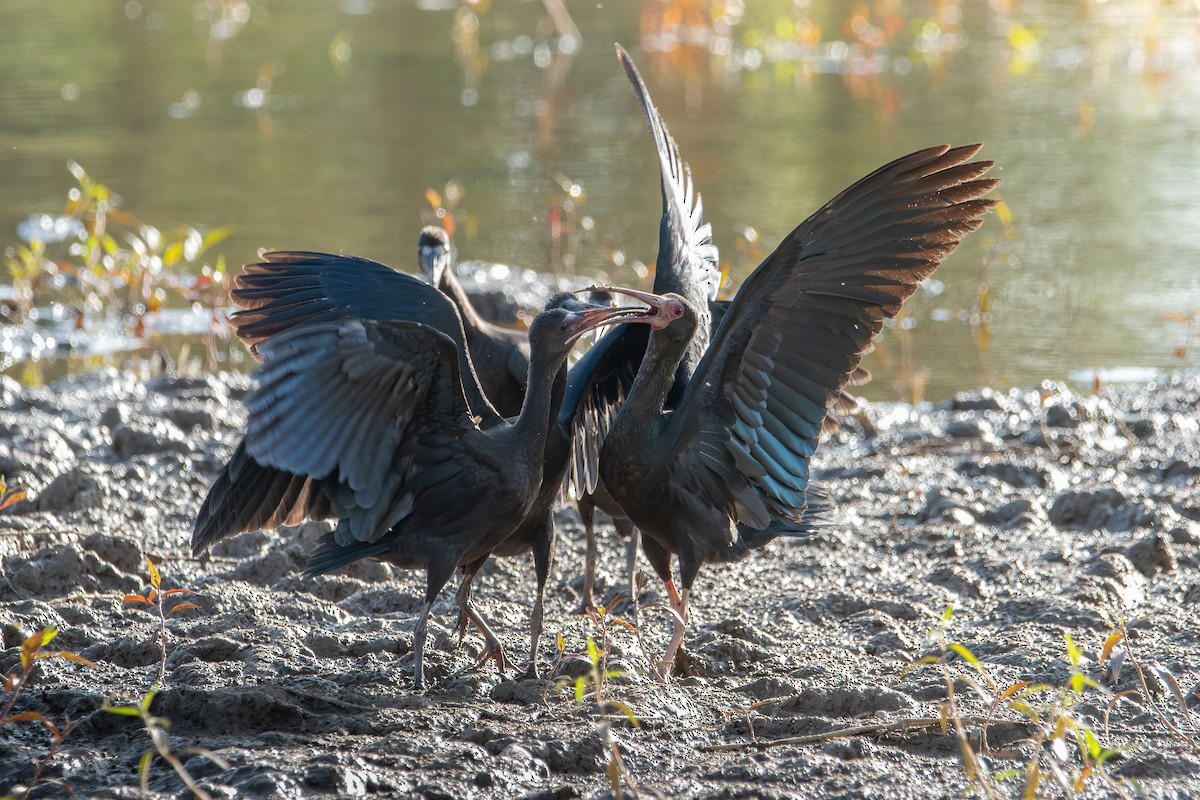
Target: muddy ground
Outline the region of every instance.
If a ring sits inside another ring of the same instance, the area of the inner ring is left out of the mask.
[[[915,659],[938,651],[925,636],[953,605],[948,635],[971,650],[1000,690],[1018,681],[1070,683],[1065,632],[1082,650],[1081,670],[1111,693],[1133,691],[1103,719],[1110,698],[1090,688],[1072,708],[1073,719],[1092,726],[1101,745],[1125,748],[1104,767],[1113,784],[1088,776],[1083,795],[1200,797],[1200,755],[1193,743],[1199,720],[1173,697],[1172,679],[1186,694],[1200,681],[1200,437],[1200,377],[1166,377],[1155,386],[1084,396],[1065,391],[975,392],[935,406],[870,405],[872,434],[853,419],[818,454],[816,474],[839,504],[828,530],[808,540],[777,542],[737,566],[708,566],[698,581],[684,660],[668,685],[654,681],[634,635],[614,624],[608,697],[627,706],[641,724],[634,730],[617,712],[610,728],[627,774],[645,796],[712,798],[937,798],[962,795],[969,783],[953,735],[902,721],[937,718],[947,687],[939,667],[910,668]],[[78,723],[43,771],[35,796],[67,796],[59,781],[80,797],[138,797],[138,760],[151,741],[138,720],[98,710],[104,702],[135,702],[157,681],[162,659],[155,614],[120,597],[148,590],[147,556],[161,568],[164,587],[188,587],[198,607],[168,617],[164,683],[152,712],[170,720],[170,746],[212,797],[586,798],[610,796],[602,714],[589,700],[576,704],[572,680],[516,682],[489,668],[466,674],[477,639],[455,648],[450,592],[435,607],[426,692],[411,691],[413,625],[422,578],[370,562],[315,580],[298,575],[314,528],[250,534],[218,545],[207,558],[189,556],[190,524],[210,481],[240,435],[246,377],[138,379],[129,373],[101,372],[47,388],[25,390],[0,377],[0,473],[29,490],[29,499],[0,514],[0,669],[15,670],[21,633],[54,624],[61,631],[52,646],[82,654],[95,666],[44,660],[14,708]],[[541,648],[542,672],[549,675],[559,632],[569,653],[582,653],[594,625],[576,614],[583,545],[574,512],[563,510],[558,558],[548,588],[548,635]],[[493,563],[477,582],[478,607],[502,629],[509,653],[523,653],[533,584],[531,563],[525,558]],[[0,727],[0,794],[29,781],[50,739],[34,721]],[[1023,770],[1037,751],[1027,716],[1001,708],[988,732],[990,771]],[[1046,796],[1063,796],[1050,774],[1080,775],[1074,744],[1040,750]],[[1104,639],[1123,618],[1132,644],[1117,675],[1097,664]],[[601,531],[604,593],[619,585],[624,546],[608,524]],[[180,777],[156,758],[148,782],[153,797],[190,797]],[[957,695],[974,746],[987,705],[959,681]],[[670,621],[653,607],[639,616],[647,650],[661,651]],[[809,743],[713,752],[705,748],[749,743],[751,724],[756,741],[812,735]],[[862,735],[835,739],[828,733],[857,726],[879,726]],[[1003,797],[1020,795],[1020,778],[995,783]],[[1154,704],[1148,703],[1132,662],[1141,663]],[[227,762],[221,768],[189,749],[206,748]],[[958,676],[972,671],[956,654],[948,666]],[[559,672],[577,676],[584,665],[569,659]],[[641,603],[660,599],[651,579]]]

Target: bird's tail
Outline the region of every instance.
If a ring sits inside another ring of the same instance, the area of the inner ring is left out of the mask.
[[[389,546],[383,542],[355,542],[349,545],[338,544],[335,538],[336,530],[320,537],[316,548],[309,554],[303,575],[309,577],[326,573],[363,558],[385,552]]]

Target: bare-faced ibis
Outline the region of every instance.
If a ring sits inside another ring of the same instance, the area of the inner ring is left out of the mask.
[[[663,209],[659,227],[659,246],[652,290],[658,294],[673,292],[686,297],[698,314],[696,332],[676,371],[678,389],[666,401],[671,408],[706,349],[710,324],[710,304],[714,304],[720,280],[718,251],[712,240],[711,226],[703,221],[703,203],[693,184],[691,173],[629,54],[618,44],[616,54],[632,86],[656,146]],[[584,607],[592,605],[597,553],[593,524],[594,508],[598,506],[612,517],[619,533],[630,537],[626,562],[629,594],[636,595],[633,577],[638,533],[608,494],[596,469],[597,453],[587,448],[600,442],[631,384],[647,346],[648,328],[642,325],[620,325],[611,330],[573,367],[559,420],[564,429],[577,429],[590,434],[576,439],[569,490],[584,523],[587,549],[582,594]]]
[[[316,500],[303,506],[339,520],[310,556],[305,574],[320,574],[367,556],[406,568],[425,568],[427,575],[425,602],[414,633],[414,685],[423,686],[423,652],[431,603],[456,569],[482,560],[518,526],[541,491],[544,444],[555,410],[551,391],[572,345],[585,331],[626,318],[640,318],[644,309],[594,308],[578,311],[555,307],[536,316],[530,330],[531,359],[527,378],[530,389],[517,417],[483,427],[468,397],[481,397],[474,374],[460,369],[461,343],[433,327],[416,322],[347,317],[343,310],[330,318],[289,325],[256,343],[264,362],[257,372],[258,385],[247,398],[248,430],[236,453],[263,469],[298,480]],[[222,474],[201,511],[193,537],[196,552],[232,531],[204,523],[217,517],[209,508],[237,498],[221,485]]]
[[[448,233],[442,228],[430,225],[421,230],[418,243],[419,273],[431,284],[447,295],[459,311],[469,351],[484,394],[502,416],[517,414],[523,400],[529,359],[529,346],[526,332],[497,325],[485,320],[475,308],[453,271],[453,250]]]
[[[582,450],[598,453],[598,472],[606,490],[643,534],[643,550],[665,587],[676,614],[674,630],[659,670],[665,677],[684,638],[691,588],[703,563],[734,561],[777,537],[811,533],[815,495],[809,480],[809,461],[818,444],[822,423],[875,334],[966,235],[978,228],[994,201],[982,197],[999,181],[980,177],[993,165],[988,161],[969,162],[981,146],[940,146],[913,153],[884,166],[845,190],[792,231],[744,282],[710,340],[705,336],[706,307],[693,295],[667,295],[659,315],[672,317],[670,325],[653,330],[635,379],[601,443]],[[705,346],[681,392],[679,372],[695,362],[699,343]],[[671,554],[679,561],[680,590],[672,578]]]

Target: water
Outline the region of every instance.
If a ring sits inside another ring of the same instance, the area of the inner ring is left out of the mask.
[[[739,279],[796,224],[853,180],[905,152],[936,143],[987,142],[983,156],[997,160],[1008,218],[996,214],[948,261],[867,363],[877,378],[863,393],[872,398],[941,398],[973,385],[1030,385],[1049,378],[1083,384],[1192,365],[1185,319],[1200,310],[1200,16],[1195,2],[921,2],[872,5],[869,17],[847,17],[844,3],[770,0],[731,18],[689,17],[705,3],[571,3],[579,41],[554,29],[542,3],[330,2],[154,4],[8,0],[0,21],[0,245],[18,244],[16,226],[32,212],[60,212],[73,181],[65,163],[72,158],[123,197],[124,207],[159,227],[235,225],[235,233],[211,252],[235,264],[253,259],[259,248],[306,248],[358,254],[413,268],[417,230],[433,212],[426,190],[458,186],[456,242],[460,255],[647,286],[635,268],[654,261],[659,200],[653,147],[611,46],[617,40],[629,47],[694,172],[724,260]],[[701,43],[678,46],[676,18],[691,23],[683,38]]]

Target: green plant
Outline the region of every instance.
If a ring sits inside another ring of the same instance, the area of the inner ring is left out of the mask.
[[[79,723],[67,717],[64,725],[60,727],[42,713],[35,711],[14,712],[18,697],[30,679],[38,662],[51,658],[59,658],[89,666],[94,666],[90,661],[77,654],[64,650],[48,651],[44,649],[58,634],[58,628],[48,626],[24,638],[20,648],[20,666],[6,674],[4,681],[3,699],[0,708],[0,728],[13,723],[30,722],[40,723],[51,736],[51,747],[45,754],[35,760],[34,772],[26,786],[12,786],[3,800],[13,797],[27,798],[35,786],[43,782],[55,783],[71,793],[70,787],[58,779],[43,781],[42,777],[46,768],[61,750],[65,740]]]
[[[156,754],[170,765],[196,797],[207,800],[210,796],[196,784],[178,757],[172,752],[167,731],[170,725],[170,720],[150,714],[150,706],[160,686],[165,685],[165,671],[167,656],[167,637],[166,618],[178,611],[198,608],[195,604],[188,602],[177,602],[167,608],[165,602],[167,598],[196,592],[181,588],[161,590],[161,575],[151,560],[146,559],[151,589],[147,594],[123,595],[124,602],[150,606],[157,613],[159,625],[156,633],[161,652],[158,678],[136,705],[115,705],[106,700],[103,709],[117,715],[139,717],[153,744],[142,756],[139,762],[139,773],[143,794],[148,792],[149,769]],[[181,752],[203,756],[224,768],[228,768],[227,763],[206,749],[189,748]]]
[[[1101,661],[1107,660],[1110,680],[1115,682],[1119,678],[1124,662],[1128,660],[1137,677],[1139,690],[1125,690],[1113,696],[1105,711],[1104,726],[1108,732],[1111,712],[1121,703],[1140,701],[1140,705],[1149,708],[1153,715],[1174,738],[1188,747],[1194,752],[1200,752],[1200,733],[1194,721],[1186,696],[1169,670],[1157,663],[1143,664],[1138,658],[1129,644],[1129,635],[1126,621],[1122,620],[1111,633],[1104,644]],[[1177,708],[1171,713],[1157,700],[1147,681],[1147,673],[1152,675],[1167,696],[1173,700]]]
[[[632,632],[636,637],[639,632],[635,625],[610,613],[607,607],[602,604],[586,609],[585,613],[595,632],[586,639],[586,655],[578,655],[573,657],[589,665],[589,671],[575,679],[575,703],[581,703],[590,683],[593,699],[602,714],[615,710],[625,715],[636,728],[638,724],[636,717],[630,709],[622,703],[609,699],[607,692],[609,680],[623,676],[623,671],[608,668],[614,641],[613,634],[618,628]]]
[[[964,770],[973,788],[987,798],[1004,797],[1000,787],[1004,781],[1021,781],[1020,797],[1031,799],[1046,795],[1043,786],[1049,779],[1065,797],[1078,797],[1094,779],[1118,797],[1132,797],[1125,784],[1108,775],[1105,763],[1122,751],[1120,747],[1104,745],[1080,709],[1085,697],[1091,694],[1110,699],[1113,693],[1083,672],[1082,653],[1068,633],[1063,633],[1070,672],[1063,686],[1024,680],[1005,685],[995,682],[985,666],[964,643],[952,640],[947,631],[954,612],[949,606],[930,636],[938,652],[917,659],[912,666],[937,665],[946,686],[946,698],[940,706],[944,729],[953,729]],[[986,731],[1000,709],[1023,717],[1034,729],[1029,758],[1021,768],[991,772]],[[971,742],[956,686],[961,682],[989,706],[981,725],[978,747]],[[1098,663],[1103,664],[1110,656],[1119,636],[1111,633],[1103,645]],[[964,671],[959,665],[964,663],[970,668]]]
[[[637,628],[628,622],[610,613],[603,604],[585,611],[595,633],[587,637],[585,654],[567,655],[565,642],[561,634],[556,637],[557,656],[551,671],[552,676],[565,660],[574,660],[586,663],[588,670],[574,679],[574,701],[577,707],[590,695],[599,716],[597,732],[607,756],[605,771],[614,798],[636,800],[648,792],[655,797],[663,797],[659,792],[639,786],[625,762],[613,733],[611,723],[615,720],[625,719],[634,728],[640,728],[640,721],[630,706],[611,697],[608,690],[610,679],[621,677],[624,673],[609,667],[613,643],[613,634],[618,628],[637,634]]]
[[[166,618],[178,611],[198,608],[195,604],[186,602],[174,603],[169,609],[164,606],[166,598],[183,594],[196,594],[191,590],[180,588],[161,590],[161,575],[151,560],[147,559],[148,573],[152,589],[145,595],[137,594],[123,595],[124,602],[148,605],[156,611],[159,619],[159,625],[157,636],[161,651],[161,657],[159,667],[159,677],[155,685],[165,685],[165,671],[167,656],[167,637]]]
[[[229,335],[224,312],[228,305],[228,291],[223,260],[219,259],[215,268],[201,262],[203,254],[230,234],[228,226],[204,231],[186,225],[165,230],[145,223],[122,207],[123,200],[108,187],[90,177],[80,165],[70,160],[67,165],[77,184],[69,190],[65,212],[80,233],[70,243],[51,248],[36,238],[29,246],[9,247],[4,256],[14,287],[16,321],[30,321],[34,307],[53,304],[74,307],[74,329],[83,331],[112,330],[144,340],[151,318],[165,308],[172,293],[193,304],[201,303],[212,311],[212,327],[206,338],[211,368],[217,368],[216,338]]]
[[[168,733],[170,720],[150,714],[150,706],[156,694],[156,689],[150,689],[136,705],[111,705],[107,700],[102,708],[113,714],[139,718],[151,739],[152,746],[144,752],[139,761],[138,773],[143,794],[149,795],[149,773],[155,754],[167,762],[194,795],[201,800],[211,800],[211,796],[191,776],[180,759],[171,749]],[[186,754],[199,755],[214,762],[223,769],[229,769],[229,764],[212,752],[203,748],[188,748],[179,752]]]

